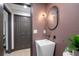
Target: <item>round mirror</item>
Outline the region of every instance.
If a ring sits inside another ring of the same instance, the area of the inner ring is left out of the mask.
[[[48,29],[53,30],[57,28],[58,24],[58,8],[55,6],[53,6],[53,7],[49,9],[47,16],[47,23]]]

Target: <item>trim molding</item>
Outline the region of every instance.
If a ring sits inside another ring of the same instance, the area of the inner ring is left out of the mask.
[[[23,3],[12,3],[14,4],[24,6],[25,5],[29,7],[31,7],[31,6],[30,2],[29,4]]]

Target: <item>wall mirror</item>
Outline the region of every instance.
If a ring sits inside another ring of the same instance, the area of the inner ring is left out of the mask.
[[[58,8],[55,6],[54,6],[50,8],[47,14],[47,26],[49,30],[53,30],[57,28],[58,24]]]

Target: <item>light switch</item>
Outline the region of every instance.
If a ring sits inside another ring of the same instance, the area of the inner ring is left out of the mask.
[[[33,32],[33,34],[37,34],[38,33],[37,29],[34,29]]]
[[[43,30],[43,33],[46,34],[46,30]]]

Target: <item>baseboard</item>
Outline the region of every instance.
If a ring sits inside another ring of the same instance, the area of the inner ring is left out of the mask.
[[[16,49],[11,49],[11,52],[14,52],[15,50]]]
[[[11,49],[11,51],[6,50],[6,53],[10,53],[14,51],[15,51],[15,49]]]
[[[7,49],[6,52],[6,53],[10,53]]]

